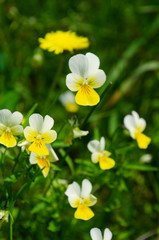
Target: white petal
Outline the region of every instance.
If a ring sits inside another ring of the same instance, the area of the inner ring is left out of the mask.
[[[146,126],[146,121],[142,118],[140,118],[138,124],[139,128],[140,126],[140,131],[143,132]]]
[[[125,126],[129,131],[133,131],[137,126],[136,127],[136,123],[132,115],[126,115],[124,118],[124,124]]]
[[[71,206],[71,207],[76,208],[77,208],[81,199],[75,194],[71,194],[70,196],[69,194],[68,200]]]
[[[84,136],[86,136],[89,132],[90,131],[85,131],[81,130],[77,127],[73,129],[73,136],[74,138],[78,138]]]
[[[4,110],[0,110],[0,123],[4,124],[4,125],[8,126],[9,121],[11,116],[11,111],[7,109],[2,109]]]
[[[18,125],[22,122],[23,118],[23,115],[19,112],[17,111],[13,113],[10,118],[10,123],[9,121],[10,126],[13,126]]]
[[[100,142],[100,150],[101,152],[105,150],[105,141],[104,137],[101,137]]]
[[[78,54],[70,58],[69,63],[69,67],[72,73],[76,74],[82,77],[83,77],[87,76],[88,68],[88,59],[85,55],[81,54]]]
[[[49,155],[48,158],[50,162],[54,162],[59,160],[59,159],[55,152],[51,146],[50,144],[46,144],[47,147],[49,151]]]
[[[47,132],[53,127],[54,123],[53,117],[52,119],[49,115],[46,115],[44,119],[43,124],[41,129],[41,133],[43,133]]]
[[[73,93],[69,91],[66,91],[66,92],[60,95],[59,99],[64,106],[70,103],[75,103],[75,97]]]
[[[5,125],[0,123],[0,135],[2,135],[2,134],[6,128],[6,126]]]
[[[93,163],[95,163],[99,162],[99,159],[101,155],[102,154],[98,152],[94,152],[93,154],[92,152],[91,159]]]
[[[29,123],[32,128],[37,132],[39,133],[41,130],[43,123],[43,117],[39,114],[35,114],[37,113],[33,114],[29,117]]]
[[[104,231],[104,240],[111,240],[112,238],[112,233],[107,227]]]
[[[36,153],[32,152],[31,152],[29,160],[31,164],[36,164],[38,161],[38,155]]]
[[[90,75],[88,75],[88,79],[87,81],[89,86],[93,88],[98,88],[102,86],[106,80],[106,75],[103,70],[99,70],[101,69],[98,70]]]
[[[90,233],[92,240],[102,240],[102,236],[101,231],[99,228],[92,228],[90,232]]]
[[[136,111],[132,111],[132,115],[137,126],[139,120],[139,116],[137,112]]]
[[[23,132],[23,127],[21,125],[17,125],[10,128],[10,129],[12,133],[12,134],[16,136],[17,135],[21,135]]]
[[[81,195],[82,198],[87,198],[90,194],[92,190],[92,185],[90,181],[86,179],[85,178],[82,182]]]
[[[67,75],[66,78],[66,84],[68,88],[72,91],[78,91],[82,85],[84,81],[84,79],[80,76],[76,74],[72,73],[71,73]]]
[[[70,184],[65,192],[65,193],[68,197],[73,194],[74,195],[80,196],[80,187],[78,183],[76,182],[72,182],[74,183]]]
[[[89,142],[87,146],[90,152],[94,153],[95,152],[99,152],[100,150],[100,142],[97,140],[93,140]]]
[[[95,54],[91,53],[87,53],[86,56],[88,60],[88,74],[87,72],[88,76],[93,73],[97,71],[99,67],[100,63],[100,60],[99,59]]]

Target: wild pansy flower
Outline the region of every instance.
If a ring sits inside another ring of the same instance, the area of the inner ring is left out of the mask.
[[[17,143],[16,136],[21,135],[23,132],[23,127],[20,125],[18,125],[22,122],[23,116],[20,112],[17,111],[13,113],[10,113],[12,112],[6,109],[2,109],[4,110],[0,110],[0,143],[7,147],[12,147],[16,146]]]
[[[62,31],[58,31],[54,32],[51,32],[46,34],[44,38],[39,38],[40,46],[42,49],[47,50],[50,52],[54,51],[56,55],[57,54],[63,53],[64,50],[71,52],[74,50],[83,49],[88,47],[89,45],[89,43],[88,38],[79,36],[77,36],[75,32],[67,31],[66,32]]]
[[[47,177],[48,174],[50,169],[50,162],[54,162],[59,160],[55,152],[51,146],[52,145],[46,144],[47,147],[49,152],[49,155],[46,155],[40,156],[37,154],[33,152],[32,151],[30,155],[30,159],[29,159],[31,164],[36,164],[38,165],[40,169],[44,169],[42,171],[43,176],[46,177]]]
[[[81,190],[80,187],[78,183],[77,182],[73,182],[73,183],[69,185],[65,193],[68,197],[68,200],[72,208],[77,208],[77,210],[75,212],[74,217],[78,219],[87,220],[91,219],[94,215],[93,211],[90,208],[90,206],[92,206],[96,204],[97,200],[97,198],[91,194],[92,189],[92,185],[89,180],[85,179],[82,182],[82,186]]]
[[[33,114],[29,117],[29,121],[30,127],[28,126],[24,129],[24,133],[26,140],[32,143],[29,147],[28,150],[32,152],[34,152],[40,156],[49,154],[49,152],[45,144],[49,144],[56,140],[57,136],[57,135],[56,131],[52,130],[49,130],[53,127],[54,123],[54,119],[49,116],[47,114],[43,120],[43,117],[39,114]]]
[[[59,99],[68,112],[72,112],[73,113],[78,111],[79,107],[76,103],[75,101],[75,97],[73,93],[69,91],[64,92],[66,93],[61,94]]]
[[[95,163],[99,162],[100,168],[104,170],[106,169],[110,169],[114,167],[115,163],[115,161],[111,158],[108,157],[112,154],[111,153],[105,150],[105,141],[104,137],[101,137],[100,141],[97,140],[93,140],[89,142],[87,146],[90,152],[92,152],[91,159],[93,163]]]
[[[75,127],[73,130],[73,138],[79,138],[83,136],[85,136],[89,134],[89,131],[80,130],[78,127]]]
[[[146,149],[150,143],[151,142],[151,138],[148,137],[142,133],[144,130],[146,126],[146,121],[144,119],[139,117],[138,113],[134,111],[132,111],[132,115],[126,115],[124,118],[124,124],[126,128],[127,128],[129,132],[131,137],[137,141],[138,147],[142,149]]]
[[[92,240],[111,240],[112,238],[112,232],[107,228],[105,228],[104,233],[104,237],[102,237],[102,234],[100,229],[98,228],[92,228],[90,232],[90,233]]]
[[[104,71],[99,69],[100,62],[99,58],[95,55],[91,53],[87,53],[86,55],[80,54],[78,54],[70,58],[69,63],[69,67],[72,73],[68,74],[66,78],[66,84],[68,88],[72,91],[77,92],[76,97],[75,95],[75,100],[77,104],[87,106],[92,106],[97,104],[100,100],[100,98],[98,94],[94,89],[94,88],[98,88],[102,86],[104,83],[106,79],[106,75],[105,75]]]

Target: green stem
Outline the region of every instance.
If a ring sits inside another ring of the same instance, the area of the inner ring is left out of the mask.
[[[50,103],[52,99],[54,96],[53,92],[56,87],[57,84],[60,77],[61,73],[63,69],[64,61],[64,57],[62,54],[61,57],[59,65],[55,76],[52,82],[52,84],[49,89],[48,98],[47,97],[46,104],[44,110],[50,108]]]
[[[86,124],[88,120],[94,111],[97,107],[99,105],[95,105],[86,116],[83,122],[81,123],[80,128],[82,129]],[[101,98],[100,103],[100,105],[106,93],[108,92],[112,85],[113,84],[109,82],[109,85],[106,85],[106,87],[102,94],[101,95],[100,100]]]
[[[17,158],[15,159],[15,163],[12,170],[12,172],[13,174],[18,163],[21,152],[21,148],[20,148]]]
[[[12,196],[12,185],[11,183],[9,194],[10,197],[9,202],[9,210],[10,214],[9,219],[9,239],[12,240],[13,238],[13,219],[12,215],[14,204],[14,202]]]
[[[7,149],[6,147],[5,150],[2,156],[1,161],[1,167],[2,175],[4,178],[5,173],[4,162]]]

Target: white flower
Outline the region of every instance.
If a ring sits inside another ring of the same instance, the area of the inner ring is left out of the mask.
[[[73,93],[69,91],[64,92],[66,93],[61,94],[59,99],[68,112],[77,112],[79,107],[78,106],[75,101],[75,97]]]
[[[124,124],[126,128],[127,128],[129,132],[131,137],[134,139],[136,139],[138,144],[139,148],[144,149],[146,149],[150,143],[151,141],[151,139],[143,134],[142,133],[144,130],[146,126],[146,121],[142,118],[140,118],[137,112],[133,111],[132,110],[132,115],[126,115],[124,118]]]
[[[101,230],[98,228],[92,228],[90,232],[90,233],[92,240],[111,240],[112,238],[112,232],[107,228],[105,228],[104,233],[104,239],[102,236]]]
[[[37,164],[41,170],[42,169],[43,169],[42,172],[45,178],[48,174],[50,169],[50,162],[54,162],[59,160],[55,152],[51,146],[50,144],[46,144],[47,147],[49,152],[49,155],[46,155],[40,156],[37,154],[33,152],[32,151],[30,155],[30,159],[29,159],[31,164]]]
[[[152,158],[152,155],[150,154],[146,154],[142,155],[142,157],[140,159],[140,161],[144,163],[148,163],[151,162]]]
[[[9,212],[5,210],[0,210],[0,220],[2,220],[8,222],[8,220]]]
[[[54,119],[49,116],[47,114],[43,120],[43,117],[39,114],[32,114],[29,119],[29,121],[30,127],[26,127],[24,130],[24,133],[26,140],[32,143],[29,147],[29,151],[34,152],[41,156],[44,155],[48,155],[49,153],[49,152],[45,144],[49,144],[56,140],[57,136],[57,135],[56,131],[52,130],[49,130],[53,127],[54,123]]]
[[[73,130],[73,138],[77,138],[88,135],[89,131],[85,131],[81,130],[77,127],[76,126]]]
[[[20,125],[18,125],[22,122],[23,116],[20,112],[17,111],[13,113],[10,113],[12,112],[6,109],[2,109],[4,110],[0,110],[0,143],[6,146],[7,147],[12,147],[16,146],[17,143],[16,136],[21,135],[23,132],[23,127]]]
[[[88,207],[95,205],[97,201],[96,197],[91,194],[92,189],[92,185],[89,180],[85,179],[82,182],[82,186],[81,190],[80,187],[78,183],[77,182],[73,182],[73,183],[69,185],[65,193],[68,197],[68,200],[70,204],[73,208],[77,208],[74,215],[75,218],[84,220],[88,220],[94,216],[94,214],[92,210]]]
[[[95,105],[100,101],[100,97],[94,89],[94,88],[98,88],[102,86],[104,83],[106,79],[106,75],[105,75],[104,71],[99,69],[100,62],[99,58],[95,55],[91,53],[87,53],[86,55],[80,54],[78,54],[70,58],[69,63],[69,67],[72,73],[68,74],[66,78],[66,84],[68,88],[72,91],[76,92],[77,91],[75,98],[76,103],[80,105],[91,106]]]
[[[115,163],[115,161],[111,158],[108,157],[112,154],[111,153],[105,150],[105,141],[104,136],[103,138],[102,136],[100,141],[96,140],[93,140],[89,142],[87,146],[90,152],[92,152],[91,159],[93,163],[95,163],[99,162],[100,168],[104,170],[105,169],[110,169],[114,167]]]

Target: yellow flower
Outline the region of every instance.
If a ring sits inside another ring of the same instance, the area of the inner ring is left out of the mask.
[[[100,62],[98,57],[95,55],[91,53],[87,53],[86,55],[80,54],[78,54],[70,58],[69,63],[69,67],[72,73],[68,74],[66,77],[66,84],[68,88],[72,91],[77,92],[76,97],[75,95],[75,100],[77,104],[85,106],[91,106],[95,105],[100,101],[100,97],[94,89],[94,88],[98,88],[102,86],[106,80],[106,76],[103,70],[99,69]]]
[[[97,201],[97,198],[91,194],[92,189],[92,185],[89,180],[85,179],[82,182],[82,186],[81,190],[80,187],[78,183],[77,182],[73,182],[73,183],[69,185],[65,193],[68,197],[68,200],[70,204],[73,208],[77,208],[77,210],[75,212],[74,217],[78,219],[87,220],[91,219],[94,215],[93,211],[88,207],[95,205]]]
[[[124,123],[125,127],[129,130],[130,136],[137,141],[138,147],[142,149],[146,149],[150,143],[151,142],[151,138],[148,137],[142,133],[144,130],[146,126],[146,121],[142,118],[140,118],[137,112],[133,111],[132,110],[132,115],[126,115],[124,118]]]
[[[19,125],[22,121],[23,117],[21,113],[17,111],[12,114],[9,110],[5,109],[1,110],[0,111],[0,143],[6,146],[7,147],[12,147],[16,146],[17,143],[16,136],[21,135],[23,132],[23,127],[20,125]]]
[[[108,157],[112,154],[111,153],[105,150],[105,140],[103,136],[100,141],[94,140],[90,141],[88,144],[88,148],[90,152],[92,152],[91,158],[92,162],[96,163],[99,162],[99,165],[101,169],[106,170],[113,168],[115,164],[115,161],[111,158]]]
[[[68,112],[72,112],[73,113],[78,111],[79,107],[76,103],[75,101],[75,97],[73,93],[69,91],[64,92],[66,93],[61,94],[59,99]]]
[[[57,136],[57,135],[56,131],[52,130],[49,130],[53,127],[54,121],[50,116],[46,115],[44,119],[43,118],[40,114],[32,114],[29,119],[29,121],[30,127],[27,126],[24,130],[24,133],[26,140],[33,144],[31,144],[28,149],[28,150],[32,152],[34,152],[40,156],[45,155],[49,155],[49,152],[45,144],[49,144],[56,140]]]
[[[49,155],[46,155],[40,156],[37,154],[33,152],[32,151],[30,155],[30,159],[29,159],[31,164],[36,164],[38,165],[40,169],[44,169],[42,171],[43,176],[46,177],[47,177],[48,174],[50,169],[50,162],[54,162],[59,160],[55,152],[51,146],[52,145],[46,144],[46,146],[49,152]]]
[[[73,50],[80,49],[88,48],[89,44],[88,38],[79,36],[76,35],[76,33],[69,31],[65,32],[61,31],[58,31],[54,32],[46,33],[45,38],[39,38],[40,46],[42,49],[47,50],[50,52],[54,51],[56,53],[54,54],[59,54],[63,52],[65,50],[72,52]]]

